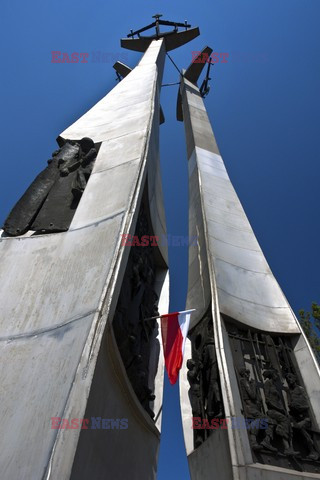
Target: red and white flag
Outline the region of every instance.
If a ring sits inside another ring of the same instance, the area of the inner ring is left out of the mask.
[[[195,309],[186,311],[164,314],[166,315],[161,315],[161,327],[163,347],[166,368],[170,382],[173,386],[176,383],[180,369],[182,365],[185,342],[188,333],[191,314]]]

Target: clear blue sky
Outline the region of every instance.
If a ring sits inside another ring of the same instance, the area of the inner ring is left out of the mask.
[[[115,86],[115,75],[112,68],[113,60],[126,53],[127,63],[133,68],[141,55],[120,49],[119,39],[129,33],[130,28],[136,29],[148,23],[154,13],[163,13],[165,19],[188,22],[201,28],[201,37],[171,54],[179,68],[186,68],[191,60],[191,51],[200,50],[206,43],[219,52],[229,52],[229,63],[215,65],[210,93],[206,103],[221,153],[232,180],[272,270],[296,313],[299,308],[308,308],[312,301],[320,301],[319,252],[319,179],[320,45],[319,30],[320,0],[257,0],[175,1],[143,0],[114,2],[98,0],[54,0],[34,0],[30,1],[2,0],[1,57],[1,119],[2,155],[0,222],[5,218],[11,208],[56,148],[55,137]],[[187,235],[187,167],[183,125],[175,121],[177,87],[164,87],[161,100],[167,122],[161,127],[161,157],[168,233],[176,235]],[[174,388],[166,384],[163,427],[158,480],[189,480],[182,436],[177,384]],[[183,309],[185,304],[187,269],[187,248],[172,247],[170,251],[171,283],[171,311]],[[54,49],[64,52],[89,52],[88,64],[51,64],[51,53]],[[164,83],[178,81],[178,73],[167,60]],[[92,63],[92,51],[108,53],[111,61],[107,63]]]

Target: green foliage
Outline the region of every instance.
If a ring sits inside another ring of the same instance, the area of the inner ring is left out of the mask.
[[[311,306],[311,313],[302,309],[299,312],[299,319],[301,326],[307,337],[311,347],[313,350],[317,360],[320,365],[320,362],[320,309],[320,305],[315,302],[313,302]]]

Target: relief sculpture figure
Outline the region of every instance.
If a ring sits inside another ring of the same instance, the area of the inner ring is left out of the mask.
[[[47,166],[34,180],[13,208],[5,221],[3,229],[6,234],[10,236],[24,235],[29,229],[38,233],[47,233],[61,231],[66,231],[69,227],[85,186],[90,175],[97,152],[92,139],[84,138],[78,142],[70,140],[59,139],[60,148],[52,154]]]
[[[311,421],[309,413],[309,403],[305,389],[297,384],[296,377],[293,373],[287,373],[286,378],[288,385],[287,396],[288,398],[289,412],[291,416],[292,424],[293,428],[300,432],[306,442],[309,452],[307,458],[315,461],[319,459],[319,454],[316,450],[313,440],[307,429],[311,429]]]
[[[281,438],[284,448],[284,455],[296,456],[299,455],[299,452],[294,451],[292,445],[292,431],[290,419],[284,405],[283,399],[279,391],[279,377],[276,370],[267,370],[262,374],[265,380],[264,387],[266,403],[268,408],[268,416],[273,433],[275,433]],[[263,442],[261,443],[267,448],[269,447]]]
[[[254,379],[250,379],[250,371],[245,368],[239,368],[240,382],[240,387],[244,405],[244,411],[246,418],[252,419],[253,421],[249,426],[248,430],[251,446],[254,450],[260,450],[265,448],[273,452],[277,452],[277,449],[271,445],[270,441],[273,436],[273,429],[268,418],[266,418],[262,411],[262,404],[257,385]],[[257,437],[261,429],[261,420],[268,424],[263,441],[259,444]]]

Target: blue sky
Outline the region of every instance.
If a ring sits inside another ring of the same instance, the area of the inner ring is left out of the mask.
[[[179,68],[186,68],[191,60],[191,52],[208,44],[217,51],[229,53],[228,63],[214,65],[212,73],[211,90],[206,105],[226,167],[272,270],[295,312],[300,308],[308,308],[312,301],[320,302],[319,275],[319,202],[320,48],[319,28],[320,0],[258,0],[174,1],[145,0],[113,2],[99,0],[33,1],[2,0],[1,55],[1,106],[2,162],[0,216],[1,224],[11,208],[56,148],[55,137],[114,87],[116,78],[111,65],[121,54],[132,68],[140,58],[138,53],[121,50],[119,39],[128,33],[149,23],[154,13],[162,13],[165,19],[180,21],[188,20],[192,25],[200,27],[201,35],[191,43],[171,53]],[[177,87],[163,87],[161,101],[167,121],[161,127],[161,157],[168,232],[173,235],[187,235],[187,165],[183,125],[175,121]],[[178,387],[166,384],[163,428],[158,480],[189,479],[184,451],[178,402]],[[185,304],[187,269],[187,248],[171,247],[170,252],[171,282],[171,311],[183,309]],[[88,64],[51,64],[51,51],[89,52]],[[178,81],[178,73],[167,60],[163,83]],[[109,62],[93,63],[93,51],[108,53]]]

